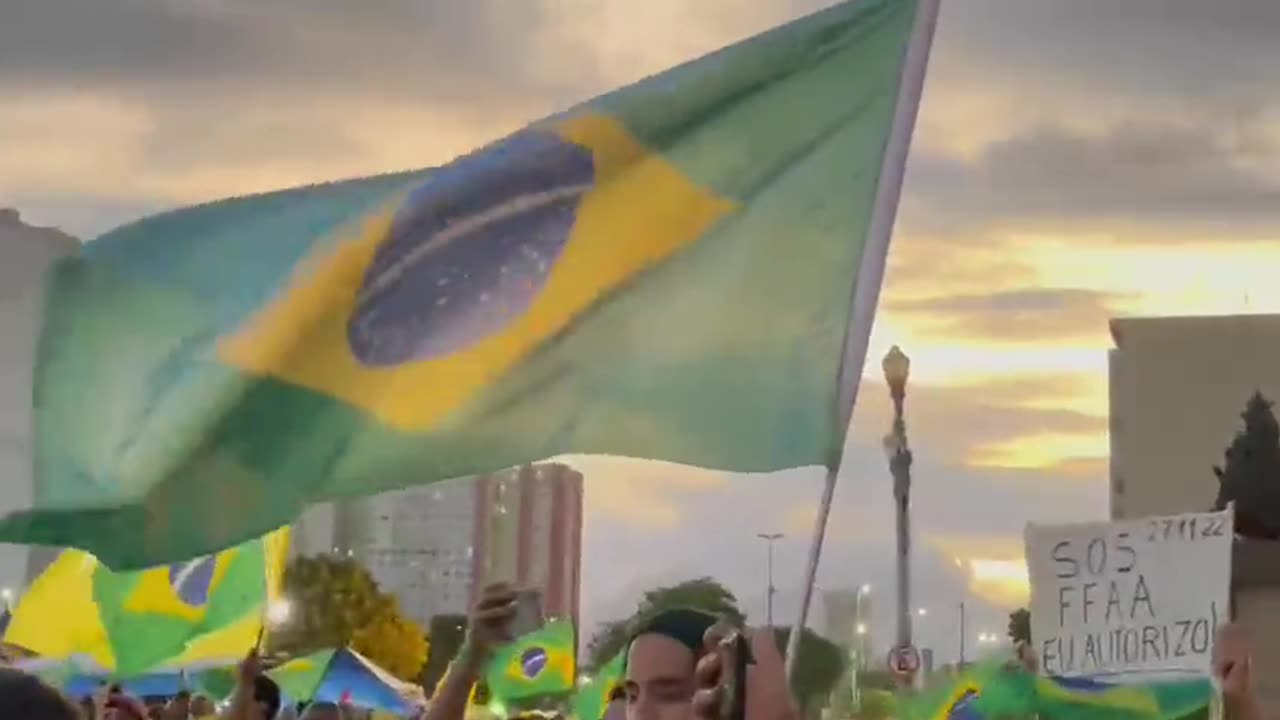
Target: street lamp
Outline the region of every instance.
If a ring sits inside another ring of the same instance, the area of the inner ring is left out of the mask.
[[[858,623],[855,630],[859,636],[863,636],[867,634],[868,629],[865,623]]]
[[[780,533],[757,533],[757,537],[765,541],[767,545],[767,580],[766,603],[766,619],[767,627],[773,628],[773,602],[776,591],[774,584],[773,565],[774,553],[774,542],[785,537]]]
[[[897,534],[897,647],[904,648],[912,646],[910,602],[910,559],[909,501],[912,455],[907,441],[904,414],[906,387],[910,371],[910,359],[895,344],[883,358],[882,368],[894,407],[894,416],[891,432],[884,438],[884,448],[893,480],[893,492],[895,503]]]
[[[6,587],[0,590],[0,597],[3,601],[6,611],[12,611],[14,596],[14,591],[10,588]]]

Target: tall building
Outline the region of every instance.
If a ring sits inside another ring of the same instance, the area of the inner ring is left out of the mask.
[[[506,580],[541,592],[545,612],[550,616],[578,618],[580,572],[582,499],[582,475],[562,465],[540,464],[475,478],[455,480],[386,493],[369,498],[318,505],[306,511],[293,528],[295,554],[337,554],[357,558],[369,569],[381,588],[397,597],[405,614],[425,626],[435,614],[464,614],[474,600],[476,590],[492,580]]]
[[[1207,510],[1216,498],[1217,483],[1211,467],[1222,464],[1224,451],[1242,425],[1241,414],[1249,397],[1257,390],[1272,400],[1280,402],[1280,315],[1244,315],[1238,316],[1113,319],[1111,325],[1114,348],[1110,353],[1111,514],[1114,519]]]
[[[35,349],[41,331],[44,294],[44,275],[49,266],[59,259],[78,252],[81,245],[77,239],[56,229],[35,227],[24,224],[15,210],[0,209],[0,479],[0,515],[29,506],[33,498],[31,399]],[[24,586],[40,572],[57,553],[56,549],[0,545],[0,587],[16,590]]]
[[[570,618],[577,624],[580,608],[579,604],[583,490],[583,476],[571,468],[558,464],[537,464],[478,478],[476,482],[476,521],[473,527],[472,585],[473,595],[488,582],[503,580],[541,591],[544,611],[548,617]]]
[[[397,596],[403,611],[426,628],[433,615],[467,613],[472,580],[473,530],[475,519],[475,481],[453,480],[421,487],[382,494],[369,500],[370,518],[368,542],[357,552],[382,587]]]

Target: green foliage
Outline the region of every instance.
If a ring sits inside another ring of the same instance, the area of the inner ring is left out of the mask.
[[[845,664],[845,656],[840,647],[806,628],[801,635],[794,676],[791,680],[791,691],[798,702],[803,714],[807,716],[810,709],[821,704],[832,692],[841,679]],[[780,649],[787,647],[791,628],[776,628],[775,639]]]
[[[431,617],[428,633],[431,640],[430,649],[426,663],[423,668],[420,682],[428,693],[433,693],[448,667],[460,650],[465,637],[468,619],[465,615],[453,614],[444,614]]]
[[[877,689],[868,689],[864,688],[861,692],[861,702],[856,717],[862,720],[884,720],[894,716],[895,696],[892,691]]]
[[[869,689],[891,692],[896,691],[898,682],[890,671],[882,669],[865,669],[858,672],[858,685],[864,692]]]
[[[622,650],[633,629],[657,612],[673,608],[694,608],[717,615],[736,625],[741,625],[746,618],[738,608],[736,597],[725,587],[709,577],[704,577],[646,591],[630,618],[603,624],[588,644],[586,668],[593,670],[602,666]]]
[[[1213,468],[1219,482],[1219,489],[1214,509],[1223,510],[1231,502],[1235,503],[1236,532],[1249,537],[1264,539],[1280,539],[1280,427],[1272,410],[1272,404],[1258,391],[1249,400],[1243,413],[1244,429],[1238,433],[1224,454],[1224,466]]]
[[[1016,644],[1021,642],[1030,643],[1032,639],[1031,636],[1031,623],[1029,610],[1025,608],[1021,608],[1010,613],[1007,632],[1008,637]]]
[[[422,629],[401,614],[395,598],[381,591],[368,570],[353,559],[331,556],[295,557],[286,568],[283,580],[285,597],[290,598],[293,610],[288,622],[272,631],[268,639],[268,652],[297,656],[325,649],[351,647],[398,677],[409,680],[416,680],[427,655],[427,639]]]

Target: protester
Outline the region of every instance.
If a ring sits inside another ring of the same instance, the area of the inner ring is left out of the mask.
[[[11,668],[0,668],[0,720],[78,720],[82,717],[79,708],[56,690],[35,677]]]
[[[95,712],[94,716],[100,720],[149,720],[150,714],[146,705],[138,699],[128,696],[119,685],[112,685],[99,692],[95,697]]]
[[[695,663],[700,655],[707,632],[717,622],[714,616],[695,610],[670,610],[654,616],[633,634],[627,648],[626,675],[621,698],[612,698],[606,710],[610,717],[621,715],[627,720],[693,720],[692,700],[695,688]],[[510,626],[516,614],[516,592],[508,585],[497,584],[486,587],[471,614],[467,635],[457,656],[446,673],[423,716],[423,720],[463,720],[471,692],[496,648],[512,640]],[[761,720],[780,720],[780,716],[767,717],[760,715]],[[751,680],[748,684],[749,707],[751,703]]]
[[[799,714],[790,692],[786,677],[784,660],[771,630],[764,628],[750,631],[751,651],[745,681],[746,685],[744,714],[747,720],[799,720]],[[722,686],[724,656],[715,651],[731,628],[720,622],[704,635],[703,651],[695,667],[694,675],[696,690],[691,704],[693,716],[699,720],[719,720],[725,697]]]
[[[660,613],[651,618],[635,631],[627,648],[625,666],[626,720],[689,720],[694,716],[692,704],[695,688],[695,667],[704,650],[704,639],[718,620],[715,616],[696,610],[678,609]]]
[[[216,715],[216,707],[210,698],[204,695],[196,695],[192,697],[190,705],[190,717],[196,720],[201,720]]]
[[[478,601],[470,614],[467,632],[458,654],[449,667],[423,716],[423,720],[463,720],[472,688],[479,679],[495,649],[511,640],[511,625],[517,613],[517,593],[506,583],[495,583],[484,588]]]
[[[192,697],[190,692],[185,690],[181,690],[164,706],[160,716],[162,720],[188,720],[192,715]]]
[[[281,704],[281,695],[279,687],[272,679],[264,674],[261,659],[255,647],[239,665],[236,680],[236,685],[222,720],[273,720],[279,712]]]

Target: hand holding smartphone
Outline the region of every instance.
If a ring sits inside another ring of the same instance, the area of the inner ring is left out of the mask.
[[[744,720],[746,705],[746,679],[748,659],[750,654],[749,643],[743,632],[735,629],[717,644],[717,651],[720,656],[722,670],[719,686],[722,695],[718,714],[719,720]]]

